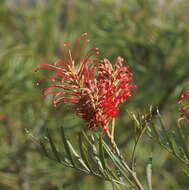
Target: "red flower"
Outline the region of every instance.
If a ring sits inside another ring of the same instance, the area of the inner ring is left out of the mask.
[[[60,102],[67,103],[73,103],[75,106],[76,114],[82,118],[87,122],[87,129],[95,129],[101,124],[102,129],[106,131],[107,130],[106,126],[109,121],[116,117],[119,113],[119,107],[121,103],[125,102],[128,97],[132,95],[132,90],[136,88],[136,86],[132,84],[133,80],[132,78],[132,74],[127,66],[122,66],[123,58],[118,57],[116,62],[113,64],[107,59],[106,59],[100,61],[91,57],[98,54],[97,48],[93,48],[88,51],[84,57],[83,54],[83,50],[88,40],[84,41],[83,45],[78,48],[80,39],[87,35],[86,33],[77,38],[72,52],[67,42],[64,44],[64,48],[62,49],[63,59],[59,59],[53,64],[39,64],[38,67],[40,69],[46,69],[53,72],[52,76],[42,79],[43,80],[48,79],[53,83],[43,90],[43,95],[54,94],[53,102],[55,106]],[[60,89],[56,91],[51,89]],[[77,51],[79,51],[79,55],[77,55]],[[65,54],[65,49],[68,51]]]
[[[105,59],[100,63],[98,67],[97,84],[99,91],[98,95],[99,99],[98,104],[99,110],[101,110],[102,115],[100,120],[102,120],[102,125],[106,126],[107,123],[112,119],[116,117],[119,113],[119,108],[120,104],[126,101],[128,97],[132,95],[132,90],[136,88],[136,86],[132,84],[133,81],[132,74],[129,70],[129,67],[121,65],[124,60],[124,59],[120,57],[119,56],[114,64],[113,64],[107,59]]]
[[[182,91],[179,97],[179,103],[183,105],[184,106],[180,108],[181,115],[184,119],[185,118],[186,121],[189,125],[189,103],[186,104],[187,101],[189,101],[189,90],[184,90],[186,91]]]

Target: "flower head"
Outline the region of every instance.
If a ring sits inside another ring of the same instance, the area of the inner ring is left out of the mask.
[[[87,33],[83,33],[76,41],[72,51],[68,43],[64,43],[64,47],[62,49],[62,59],[58,59],[55,63],[51,64],[39,64],[37,69],[47,70],[51,72],[51,76],[41,80],[50,80],[51,84],[42,91],[45,96],[49,94],[54,94],[53,102],[55,106],[60,102],[65,103],[71,103],[74,105],[77,115],[82,118],[87,122],[87,129],[95,129],[101,124],[102,129],[106,131],[107,130],[106,126],[109,121],[116,117],[119,113],[119,108],[120,104],[126,101],[128,97],[132,95],[132,91],[137,87],[133,83],[132,73],[129,70],[129,66],[123,66],[123,58],[119,57],[113,65],[108,59],[99,60],[95,57],[98,53],[98,49],[96,48],[89,49],[84,56],[84,48],[89,41],[85,40],[79,49],[79,41],[85,37]]]
[[[182,107],[180,108],[181,116],[182,117],[185,119],[188,124],[189,124],[189,103],[185,103],[188,102],[189,102],[189,90],[185,90],[183,91],[182,91],[179,97],[179,103],[182,104]]]
[[[105,59],[99,64],[98,69],[97,82],[98,90],[98,95],[99,99],[98,103],[98,107],[102,114],[101,115],[101,119],[105,126],[111,119],[112,119],[116,117],[119,113],[119,108],[121,103],[125,102],[130,95],[131,97],[132,91],[137,87],[132,83],[133,81],[132,74],[129,70],[129,66],[123,66],[122,62],[125,60],[121,57],[118,57],[115,63],[113,64],[107,59]]]

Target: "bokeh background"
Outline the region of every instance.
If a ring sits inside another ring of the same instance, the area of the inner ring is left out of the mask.
[[[133,130],[128,117],[127,111],[142,112],[151,106],[158,106],[168,128],[174,126],[179,116],[177,99],[180,92],[185,85],[184,81],[189,78],[189,0],[74,0],[0,0],[0,7],[0,190],[61,190],[65,189],[72,190],[78,189],[87,190],[93,190],[98,189],[107,190],[111,189],[110,184],[94,177],[87,176],[74,170],[62,166],[45,158],[40,152],[34,138],[43,135],[44,127],[55,129],[60,126],[64,127],[71,139],[84,125],[80,120],[76,118],[72,111],[63,106],[54,109],[51,102],[51,97],[44,99],[41,94],[40,88],[36,87],[35,81],[46,74],[35,72],[38,63],[53,63],[60,55],[59,47],[67,40],[71,45],[75,38],[84,32],[88,32],[92,47],[99,47],[102,57],[107,57],[114,62],[117,56],[125,57],[132,70],[138,89],[136,93],[122,106],[120,115],[116,121],[116,139],[123,154],[129,158],[133,147]],[[146,135],[137,150],[137,165],[139,176],[144,176],[146,162],[151,155],[153,159],[153,176],[152,181],[154,190],[187,190],[189,186],[188,181],[183,173],[184,166]],[[28,135],[28,131],[35,136]]]

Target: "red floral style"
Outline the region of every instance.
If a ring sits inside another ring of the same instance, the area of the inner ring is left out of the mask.
[[[77,104],[80,100],[81,90],[86,87],[88,82],[93,78],[94,70],[96,64],[96,60],[90,58],[98,54],[98,49],[96,48],[89,49],[84,57],[83,53],[85,45],[89,42],[89,40],[85,40],[79,49],[79,40],[87,35],[87,33],[83,33],[75,42],[75,45],[72,52],[68,43],[64,43],[64,45],[61,49],[62,55],[63,58],[56,61],[52,64],[39,64],[37,69],[48,70],[53,74],[49,77],[44,78],[40,80],[50,80],[52,84],[47,87],[48,88],[43,89],[43,95],[55,94],[53,101],[55,107],[59,102],[67,103],[73,103]],[[77,55],[77,51],[79,51],[79,55]],[[57,88],[59,90],[53,90]]]
[[[180,108],[181,116],[184,117],[188,125],[189,123],[189,103],[186,104],[186,101],[189,101],[189,90],[186,90],[182,92],[179,97],[179,103],[184,105],[182,106],[184,107]]]
[[[49,94],[54,94],[53,102],[55,106],[60,102],[65,103],[71,103],[75,106],[76,114],[87,122],[87,129],[96,129],[100,125],[105,132],[107,129],[106,127],[108,122],[114,118],[119,114],[119,108],[120,104],[126,101],[128,97],[132,95],[132,91],[137,87],[133,83],[132,73],[129,70],[129,66],[123,66],[122,62],[125,61],[119,56],[113,65],[108,59],[99,60],[94,57],[99,53],[97,48],[88,49],[90,50],[83,56],[84,48],[89,41],[90,40],[85,40],[82,45],[79,45],[79,41],[85,37],[87,33],[83,33],[76,41],[72,51],[67,42],[62,49],[62,54],[63,58],[58,60],[53,64],[39,64],[38,69],[46,70],[50,71],[52,75],[41,80],[50,80],[52,84],[51,84],[42,91],[45,96]],[[79,53],[77,56],[77,51]]]
[[[121,65],[124,60],[124,59],[120,57],[119,56],[114,64],[113,64],[107,59],[105,59],[99,64],[98,69],[97,81],[98,81],[97,85],[99,90],[98,97],[99,97],[98,106],[101,111],[102,114],[100,116],[101,125],[105,127],[108,122],[119,114],[119,107],[121,103],[125,102],[128,97],[132,95],[132,90],[136,88],[137,87],[130,82],[133,82],[132,74],[129,70],[129,67]]]

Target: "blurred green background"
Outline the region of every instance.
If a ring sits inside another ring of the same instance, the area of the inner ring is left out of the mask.
[[[85,32],[89,33],[89,38],[93,47],[99,47],[102,57],[107,57],[114,62],[117,56],[125,57],[132,70],[138,89],[136,94],[123,106],[120,115],[116,121],[116,138],[121,150],[126,157],[130,158],[133,146],[133,131],[126,111],[141,112],[151,105],[159,107],[169,128],[174,125],[179,116],[177,98],[183,86],[183,81],[189,78],[189,0],[183,0],[79,0],[0,0],[0,7],[0,190],[61,190],[65,189],[72,190],[78,189],[87,190],[93,190],[98,189],[107,190],[111,189],[111,184],[91,176],[87,176],[74,170],[63,167],[56,163],[48,160],[42,156],[36,143],[27,134],[27,130],[38,136],[43,135],[44,127],[55,128],[63,125],[71,139],[82,128],[83,124],[71,111],[63,106],[54,109],[49,98],[44,99],[41,94],[40,89],[35,86],[35,81],[44,74],[35,72],[38,63],[52,63],[59,55],[59,48],[64,41],[72,43],[76,37]],[[153,176],[152,181],[154,190],[188,190],[189,183],[182,171],[184,166],[145,135],[137,150],[137,165],[139,176],[144,176],[146,162],[151,155],[153,159]]]

